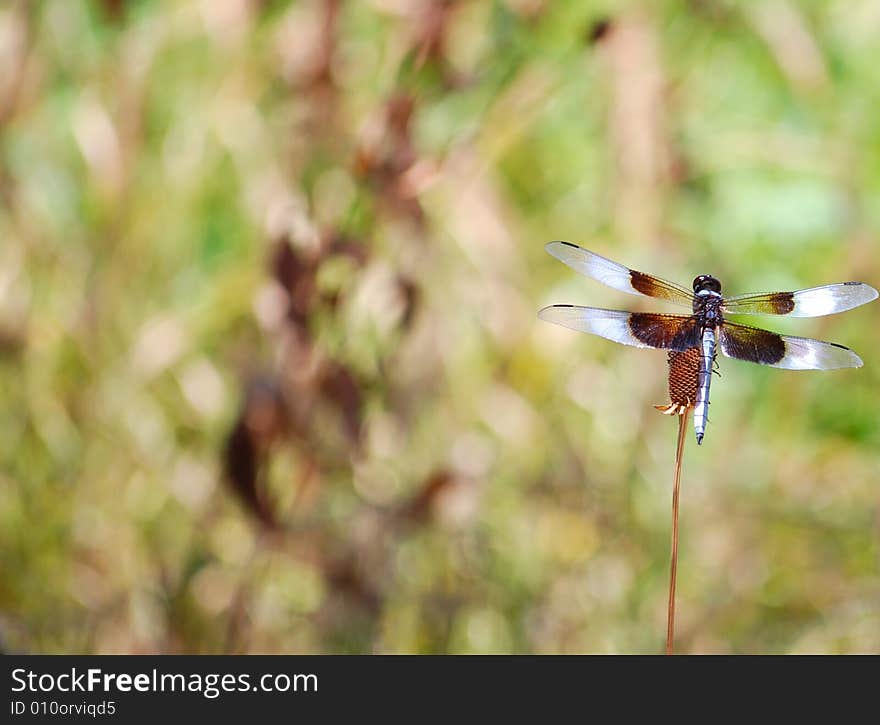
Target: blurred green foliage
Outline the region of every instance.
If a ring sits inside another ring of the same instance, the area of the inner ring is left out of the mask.
[[[641,303],[584,280],[543,253],[543,242],[568,238],[615,259],[681,282],[710,271],[732,292],[803,287],[850,279],[880,283],[880,13],[872,0],[734,2],[725,0],[643,2],[243,0],[13,0],[0,7],[0,637],[9,651],[59,652],[657,652],[664,632],[674,424],[651,407],[665,400],[665,354],[627,349],[538,322],[535,311],[554,301],[624,308]],[[866,360],[863,370],[795,374],[722,359],[706,441],[699,450],[688,436],[683,487],[678,649],[696,652],[875,652],[880,650],[880,329],[874,304],[833,319],[767,322],[769,328],[851,344]]]

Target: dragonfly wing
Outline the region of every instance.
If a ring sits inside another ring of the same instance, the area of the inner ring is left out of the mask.
[[[657,277],[636,271],[571,243],[562,241],[555,241],[546,245],[547,252],[573,269],[610,287],[629,294],[646,296],[661,299],[691,308],[693,304],[693,293],[685,288]]]
[[[554,305],[543,309],[538,313],[541,319],[578,331],[593,334],[618,343],[638,347],[683,351],[699,345],[700,339],[699,322],[692,316],[631,312],[567,305]]]
[[[723,312],[735,314],[753,314],[784,315],[794,317],[812,317],[828,315],[849,310],[872,301],[878,297],[878,291],[869,285],[859,282],[845,282],[790,292],[764,293],[744,295],[726,299],[723,304]]]
[[[859,356],[847,347],[833,343],[813,339],[781,335],[767,330],[724,322],[720,329],[719,337],[721,350],[727,357],[790,370],[824,370],[861,367],[863,363]]]

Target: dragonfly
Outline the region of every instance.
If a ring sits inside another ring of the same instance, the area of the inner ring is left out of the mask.
[[[547,306],[538,313],[543,320],[630,346],[681,352],[697,348],[700,356],[697,391],[694,406],[694,425],[697,443],[702,444],[708,419],[710,385],[718,347],[726,357],[789,370],[825,370],[862,367],[863,361],[854,351],[837,343],[785,335],[728,321],[726,315],[772,315],[792,317],[816,317],[847,311],[878,298],[877,290],[862,282],[843,282],[789,292],[766,292],[724,297],[720,281],[710,274],[701,274],[693,280],[692,289],[629,268],[570,242],[555,241],[546,245],[547,252],[573,269],[621,292],[650,297],[689,308],[692,314],[670,314],[628,311],[561,304]]]

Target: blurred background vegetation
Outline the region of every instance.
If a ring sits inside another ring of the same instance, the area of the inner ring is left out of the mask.
[[[554,301],[636,309],[641,302],[581,278],[542,251],[549,239],[569,239],[627,264],[687,284],[698,272],[718,275],[729,293],[804,287],[851,279],[880,283],[880,5],[873,0],[662,1],[436,0],[6,0],[0,7],[0,636],[7,652],[660,652],[664,634],[675,423],[651,407],[666,400],[664,352],[627,349],[537,321],[536,310]],[[880,652],[880,328],[876,304],[835,318],[766,322],[771,329],[845,343],[863,355],[863,370],[796,374],[722,359],[706,441],[700,449],[688,435],[683,486],[678,647],[689,652]]]

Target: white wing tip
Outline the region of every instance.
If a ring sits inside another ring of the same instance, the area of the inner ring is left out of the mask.
[[[582,249],[578,245],[571,242],[566,241],[562,240],[555,240],[545,244],[544,248],[547,252],[553,256],[557,256],[554,251],[562,246],[571,247],[577,249]]]
[[[853,350],[842,345],[834,343],[829,343],[829,344],[846,351],[848,360],[844,363],[837,366],[837,369],[856,368],[861,368],[864,364],[860,356]],[[831,370],[835,368],[827,368]]]
[[[550,305],[543,308],[537,313],[538,318],[543,320],[552,322],[556,322],[556,320],[550,319],[551,315],[551,311],[562,308],[574,308],[574,305],[564,304],[557,304],[553,305]]]

